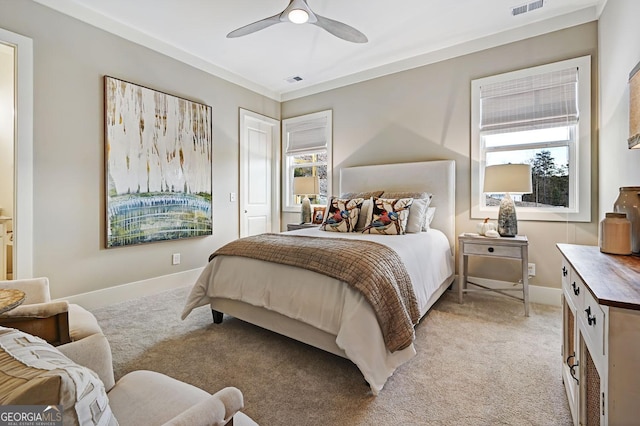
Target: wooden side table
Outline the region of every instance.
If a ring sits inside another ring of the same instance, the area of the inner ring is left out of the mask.
[[[462,234],[458,236],[459,248],[459,259],[460,277],[458,289],[459,303],[463,303],[463,295],[465,292],[478,291],[492,291],[520,300],[524,302],[525,316],[529,316],[528,271],[528,240],[526,236],[491,238],[480,236],[473,236]],[[522,267],[522,285],[517,287],[494,288],[467,281],[468,269],[468,256],[478,256],[520,260]],[[522,297],[507,293],[507,291],[522,291]],[[471,284],[479,288],[468,289],[467,284]]]
[[[23,291],[16,289],[8,289],[0,288],[0,313],[6,312],[20,305],[25,299],[25,294]]]

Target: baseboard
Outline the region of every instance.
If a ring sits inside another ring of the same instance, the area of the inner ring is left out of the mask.
[[[95,309],[133,299],[151,295],[176,288],[192,285],[194,284],[204,268],[195,269],[129,283],[94,291],[66,297],[63,299],[73,303],[78,304],[89,310]]]
[[[554,288],[531,285],[529,285],[529,299],[530,303],[536,303],[561,307],[561,298],[562,290],[559,288]],[[468,281],[476,282],[484,286],[492,288],[507,287],[514,284],[511,282],[507,282],[475,277],[468,277]],[[498,293],[492,293],[501,297],[507,297],[501,295]],[[519,293],[513,292],[515,296]],[[456,280],[456,286],[458,281]]]

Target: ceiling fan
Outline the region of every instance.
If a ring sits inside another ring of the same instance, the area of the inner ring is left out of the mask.
[[[283,12],[247,25],[237,29],[227,34],[227,38],[234,38],[244,36],[282,22],[291,22],[299,24],[309,23],[320,27],[324,29],[335,36],[350,42],[359,43],[366,43],[368,40],[366,36],[355,28],[341,22],[326,18],[314,13],[308,5],[306,0],[291,0],[287,8]]]

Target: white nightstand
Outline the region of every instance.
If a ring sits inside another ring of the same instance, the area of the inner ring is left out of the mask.
[[[307,223],[302,224],[294,223],[290,223],[288,224],[287,225],[287,231],[289,231],[307,228],[313,228],[321,226],[319,224]]]
[[[473,291],[493,291],[520,300],[524,302],[525,316],[529,316],[528,273],[528,240],[526,236],[490,238],[481,236],[471,236],[463,234],[458,236],[459,248],[459,273],[460,277],[458,289],[459,303],[463,303],[463,293]],[[522,267],[522,282],[520,286],[504,288],[491,288],[472,282],[467,282],[468,266],[468,256],[478,256],[520,260]],[[506,293],[506,291],[522,291],[522,298],[512,294]],[[480,288],[475,288],[471,289],[467,288],[468,283]]]

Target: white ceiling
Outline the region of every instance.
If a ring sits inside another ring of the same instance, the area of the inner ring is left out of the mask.
[[[517,16],[510,14],[513,7],[527,4],[535,0],[405,0],[393,2],[386,0],[307,0],[314,13],[354,26],[370,39],[366,44],[351,43],[335,37],[317,26],[306,24],[281,23],[240,38],[227,39],[226,34],[237,28],[281,12],[290,2],[285,0],[35,0],[40,3],[133,41],[157,50],[223,78],[278,100],[286,100],[460,55],[597,19],[607,0],[545,0],[542,8]],[[291,84],[285,79],[299,75],[303,81]]]

